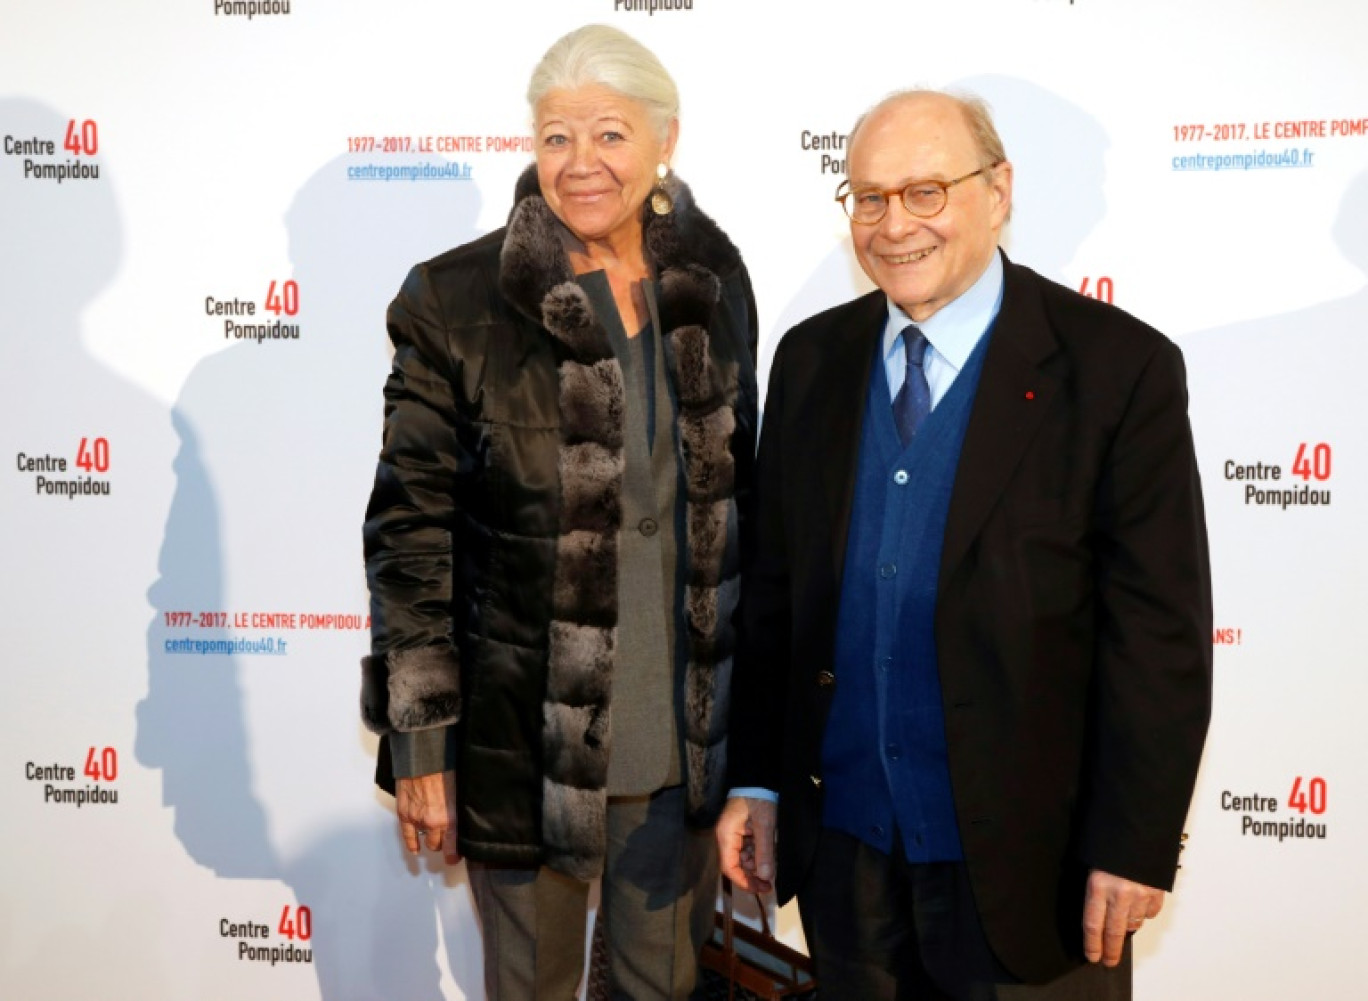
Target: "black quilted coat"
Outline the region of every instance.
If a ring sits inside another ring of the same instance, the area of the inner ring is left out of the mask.
[[[461,852],[483,862],[543,863],[582,879],[602,871],[607,760],[612,747],[610,701],[617,615],[616,556],[622,464],[623,381],[620,368],[561,247],[560,228],[530,171],[523,176],[507,227],[413,268],[387,315],[396,357],[385,388],[384,440],[365,525],[365,554],[372,609],[372,654],[363,663],[362,714],[377,734],[454,724],[459,728],[458,827]],[[687,565],[679,627],[688,637],[689,657],[676,671],[690,815],[697,824],[713,822],[725,792],[725,739],[740,561],[756,430],[756,314],[748,277],[735,246],[694,204],[687,188],[674,181],[674,212],[645,218],[645,244],[656,274],[667,369],[675,392],[686,534],[678,548]],[[378,780],[389,782],[384,740]]]

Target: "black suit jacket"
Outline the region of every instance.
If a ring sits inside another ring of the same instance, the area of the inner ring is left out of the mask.
[[[1179,350],[1163,336],[1117,308],[1085,298],[1008,261],[1001,310],[993,329],[955,480],[939,578],[936,632],[950,771],[965,858],[988,939],[1006,967],[1026,981],[1045,982],[1081,960],[1081,912],[1087,871],[1095,868],[1160,888],[1170,889],[1209,716],[1211,684],[1211,606],[1207,546],[1199,479],[1186,410],[1185,372]],[[866,392],[887,310],[878,291],[810,318],[786,334],[774,357],[761,436],[755,514],[733,689],[730,782],[779,790],[778,892],[785,901],[808,879],[822,813],[821,745],[835,686],[835,631]]]

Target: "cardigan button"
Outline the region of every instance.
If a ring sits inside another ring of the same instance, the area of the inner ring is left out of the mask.
[[[909,475],[906,470],[898,469],[893,476],[893,481],[899,486],[908,484],[909,479]]]
[[[644,536],[648,538],[655,535],[658,530],[658,523],[653,519],[648,517],[642,519],[639,523],[638,528],[640,533]]]
[[[829,687],[833,685],[835,680],[834,674],[830,671],[826,670],[821,670],[817,676],[817,683],[819,687]]]

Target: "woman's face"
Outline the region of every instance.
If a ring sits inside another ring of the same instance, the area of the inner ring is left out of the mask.
[[[659,139],[642,104],[603,85],[590,85],[571,90],[552,90],[535,107],[536,153],[537,172],[543,196],[557,217],[583,242],[639,238],[643,205],[656,181],[657,164],[669,161],[677,133],[677,122],[672,121],[665,141]]]

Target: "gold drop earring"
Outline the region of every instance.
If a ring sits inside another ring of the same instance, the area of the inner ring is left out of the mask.
[[[657,167],[656,173],[657,177],[657,183],[650,196],[650,204],[653,212],[659,216],[667,215],[673,210],[674,204],[673,199],[665,188],[664,183],[669,173],[669,166],[662,161]]]

